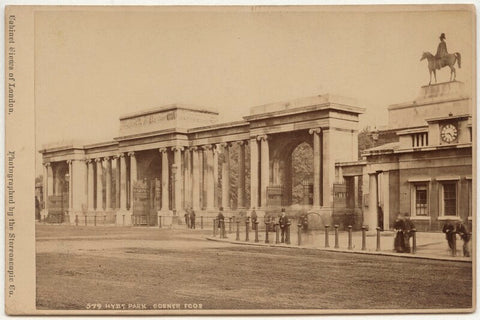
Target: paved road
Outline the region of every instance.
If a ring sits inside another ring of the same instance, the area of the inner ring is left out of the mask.
[[[396,257],[372,256],[290,249],[241,246],[204,240],[210,231],[165,230],[142,228],[48,226],[37,224],[37,306],[41,309],[85,309],[88,304],[98,303],[104,308],[110,303],[126,304],[143,303],[149,308],[165,304],[179,304],[183,309],[186,304],[201,304],[204,310],[221,309],[245,310],[250,309],[319,309],[327,311],[334,309],[409,309],[470,308],[472,301],[472,268],[470,263],[404,259]]]

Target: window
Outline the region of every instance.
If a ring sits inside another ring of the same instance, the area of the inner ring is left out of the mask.
[[[446,216],[456,216],[457,214],[457,193],[456,182],[450,182],[446,183],[443,183],[443,215]]]
[[[419,185],[415,185],[415,193],[414,206],[415,204],[414,211],[414,215],[417,216],[428,216],[428,205],[427,196],[428,194],[427,189],[427,185],[425,184],[417,184]]]
[[[412,147],[421,147],[428,146],[428,133],[416,133],[411,135],[412,139]]]

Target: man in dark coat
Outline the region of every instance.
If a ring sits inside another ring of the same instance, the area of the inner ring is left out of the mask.
[[[279,226],[281,230],[281,243],[284,243],[285,239],[285,234],[287,230],[288,226],[288,219],[285,213],[285,209],[283,208],[282,207],[281,215],[279,219]]]
[[[402,253],[406,251],[405,244],[405,222],[403,216],[400,214],[398,214],[397,218],[394,223],[394,229],[396,233],[396,235],[394,241],[394,250],[399,253]]]
[[[446,238],[448,242],[448,245],[451,251],[454,247],[454,242],[456,234],[455,232],[455,228],[451,221],[449,220],[447,220],[442,229],[442,232],[446,234]]]
[[[223,214],[223,207],[220,207],[219,210],[219,212],[217,216],[217,226],[220,230],[220,233],[221,237],[225,237],[224,230],[225,232],[225,227],[224,220],[225,218]]]
[[[459,221],[456,225],[456,232],[464,242],[463,247],[463,254],[465,257],[469,257],[470,253],[469,242],[471,238],[471,236],[463,222]]]
[[[193,209],[194,208],[190,208],[190,215],[189,213],[190,221],[190,228],[195,229],[195,221],[196,215]]]
[[[413,232],[412,230],[415,229],[415,226],[413,222],[411,220],[409,215],[405,216],[404,225],[405,231],[404,229],[405,245],[405,252],[410,253],[411,250],[410,245],[410,239],[413,235],[414,230]]]

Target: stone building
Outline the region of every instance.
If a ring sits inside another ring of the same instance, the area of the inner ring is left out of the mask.
[[[472,114],[471,98],[464,92],[464,83],[456,81],[421,87],[419,94],[414,101],[389,106],[389,125],[383,132],[375,132],[376,135],[390,136],[390,141],[381,145],[363,151],[361,161],[336,163],[336,174],[342,177],[347,190],[354,190],[354,180],[361,178],[363,203],[347,203],[347,207],[364,207],[356,213],[364,215],[358,218],[373,231],[376,227],[391,229],[398,213],[410,216],[419,231],[440,231],[446,220],[462,220],[472,226]],[[395,138],[390,135],[395,132]]]
[[[252,107],[249,114],[239,121],[227,123],[217,123],[218,113],[208,109],[176,104],[121,116],[119,135],[112,140],[88,145],[67,145],[42,149],[45,206],[41,216],[48,221],[71,223],[91,217],[104,217],[106,223],[156,225],[159,217],[173,216],[172,221],[180,223],[186,208],[193,208],[198,216],[210,217],[216,215],[221,205],[229,216],[254,208],[261,215],[269,211],[278,211],[282,205],[292,216],[298,208],[292,201],[292,153],[300,144],[307,143],[313,151],[313,165],[310,181],[305,182],[307,192],[311,191],[311,198],[300,206],[301,210],[319,214],[325,223],[331,223],[338,200],[333,191],[336,162],[353,162],[358,160],[358,116],[365,111],[348,98],[329,95],[321,95],[284,102]],[[235,185],[230,184],[230,150],[237,147],[238,161]],[[232,195],[235,188],[235,203]]]

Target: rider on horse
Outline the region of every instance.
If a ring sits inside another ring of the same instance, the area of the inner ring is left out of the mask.
[[[436,56],[435,54],[436,62],[436,69],[441,69],[441,67],[443,67],[441,63],[442,58],[448,55],[447,48],[445,40],[446,40],[446,37],[444,33],[442,33],[439,38],[440,38],[440,42],[438,46]]]

